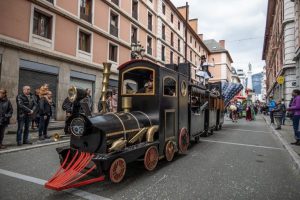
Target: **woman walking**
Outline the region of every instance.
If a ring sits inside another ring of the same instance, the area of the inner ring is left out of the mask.
[[[7,92],[5,89],[1,88],[0,89],[0,149],[2,149],[7,148],[1,143],[3,142],[5,130],[8,124],[13,112],[13,109],[11,103],[7,98]]]
[[[300,90],[296,89],[294,89],[292,94],[293,96],[293,101],[291,105],[291,106],[286,110],[292,112],[293,116],[292,121],[293,119],[293,126],[296,142],[291,143],[291,144],[300,146],[300,132],[299,128],[300,116]]]

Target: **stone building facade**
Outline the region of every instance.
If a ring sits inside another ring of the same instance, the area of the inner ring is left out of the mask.
[[[295,3],[294,4],[295,16],[294,14],[295,20],[295,55],[294,60],[296,63],[296,81],[294,84],[299,90],[300,86],[300,0],[290,0]]]
[[[191,63],[194,68],[199,65],[201,55],[208,55],[209,51],[202,41],[202,35],[198,35],[197,24],[197,19],[187,19],[183,13],[188,13],[188,7],[181,7],[177,9],[170,0],[130,0],[126,1],[114,0],[12,0],[8,1],[0,1],[0,86],[8,89],[8,95],[16,111],[16,104],[15,98],[24,85],[30,85],[33,90],[48,82],[55,98],[56,106],[55,119],[64,120],[64,112],[60,109],[63,101],[66,97],[69,86],[73,85],[92,89],[95,112],[100,96],[100,91],[102,80],[102,62],[112,62],[112,73],[110,79],[110,87],[116,87],[118,79],[118,65],[131,59],[131,45],[139,41],[146,51],[144,57],[163,66],[164,64],[184,62],[185,58]],[[187,39],[187,50],[185,53],[185,43]],[[184,36],[187,28],[187,37]]]
[[[268,0],[268,7],[266,24],[265,37],[263,51],[263,58],[266,62],[266,77],[267,97],[272,96],[276,99],[284,98],[286,103],[290,102],[292,90],[296,88],[296,62],[294,61],[295,53],[295,20],[294,3],[290,0]],[[285,80],[283,85],[279,85],[276,81],[278,76],[284,76]]]

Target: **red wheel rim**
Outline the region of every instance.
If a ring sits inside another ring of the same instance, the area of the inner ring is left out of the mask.
[[[179,138],[179,148],[181,153],[186,153],[189,145],[189,136],[188,132],[186,128],[182,128],[180,131]]]
[[[172,161],[175,153],[175,150],[174,143],[170,141],[168,141],[165,147],[165,156],[167,161]]]
[[[153,146],[149,148],[148,149],[145,154],[144,159],[144,165],[147,170],[150,171],[154,170],[157,165],[159,158],[157,147]]]
[[[119,158],[115,160],[114,160],[112,164],[111,165],[109,173],[110,179],[113,183],[119,183],[124,178],[126,171],[126,163],[124,159],[123,158]]]

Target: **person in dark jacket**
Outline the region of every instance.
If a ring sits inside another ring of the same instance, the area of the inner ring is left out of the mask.
[[[283,98],[281,102],[283,111],[282,120],[282,125],[285,125],[286,113],[287,112],[286,107],[284,100]]]
[[[50,138],[47,134],[47,131],[50,119],[52,115],[52,111],[51,106],[53,105],[52,96],[52,92],[48,90],[48,94],[40,98],[39,105],[39,114],[40,118],[39,127],[39,140],[49,139]]]
[[[30,92],[30,86],[25,86],[24,85],[22,94],[19,94],[16,99],[17,105],[17,117],[18,125],[17,136],[17,140],[18,146],[22,145],[22,136],[23,128],[24,126],[23,143],[24,144],[32,144],[29,140],[28,138],[29,134],[29,126],[31,121],[32,115],[35,111],[37,107],[36,101],[35,100],[33,96]]]
[[[279,101],[277,101],[276,106],[273,110],[273,113],[276,125],[276,130],[280,130],[281,128],[282,118],[284,110],[283,111],[283,106],[280,99]]]
[[[0,89],[0,149],[2,149],[7,148],[1,143],[3,142],[5,130],[8,124],[13,112],[13,109],[11,103],[7,98],[7,92],[5,89],[1,88]]]
[[[64,101],[62,105],[62,109],[66,112],[65,125],[64,131],[66,135],[67,134],[69,133],[68,130],[69,125],[68,120],[68,118],[72,115],[73,111],[73,104],[68,97],[64,100]]]
[[[34,113],[32,117],[32,122],[31,129],[35,129],[35,127],[39,127],[39,120],[40,122],[39,113],[39,106],[37,106],[37,108]],[[33,96],[37,104],[38,105],[39,105],[40,95],[39,97],[40,90],[38,87],[35,91],[35,94]]]

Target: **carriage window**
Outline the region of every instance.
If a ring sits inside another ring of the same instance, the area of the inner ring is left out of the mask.
[[[154,70],[143,67],[137,67],[124,72],[123,75],[122,90],[122,94],[125,95],[154,95],[155,89],[155,85],[154,78],[155,80],[154,74]]]
[[[163,82],[164,92],[164,96],[177,96],[176,91],[176,82],[173,78],[169,77],[165,78],[164,79],[164,84]]]

